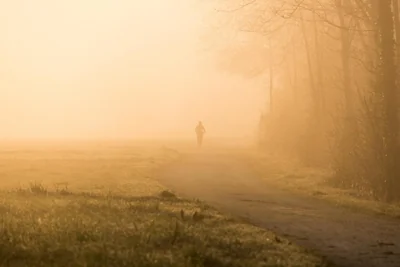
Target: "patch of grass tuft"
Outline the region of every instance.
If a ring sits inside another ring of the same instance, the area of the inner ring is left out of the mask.
[[[56,183],[55,185],[54,183],[55,191],[55,192],[61,195],[68,195],[72,193],[72,192],[68,190],[68,185],[70,184],[66,183]]]
[[[48,194],[48,190],[47,189],[42,183],[38,182],[34,181],[36,182],[31,182],[29,185],[29,189],[31,193],[36,194],[46,195]]]
[[[173,193],[167,190],[164,190],[160,192],[160,197],[165,198],[173,198],[171,199],[176,198],[178,197]]]

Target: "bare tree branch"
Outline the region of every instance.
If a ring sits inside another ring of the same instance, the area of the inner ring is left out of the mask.
[[[245,8],[257,2],[257,0],[250,0],[250,1],[243,4],[235,8],[229,10],[225,10],[215,9],[215,11],[220,12],[231,13],[236,12]]]

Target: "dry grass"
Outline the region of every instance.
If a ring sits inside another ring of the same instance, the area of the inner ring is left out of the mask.
[[[78,147],[17,150],[4,150],[0,152],[1,172],[3,190],[0,194],[0,266],[185,266],[325,266],[322,260],[270,232],[240,222],[200,202],[181,199],[165,189],[152,178],[154,171],[176,157],[176,152],[166,149],[147,149],[125,145],[116,147]]]
[[[400,203],[389,204],[372,199],[367,193],[362,193],[355,190],[339,188],[335,186],[332,181],[333,174],[328,170],[324,169],[308,168],[302,166],[294,162],[286,160],[284,161],[270,156],[255,154],[249,154],[248,161],[251,166],[261,174],[265,181],[272,182],[281,187],[297,193],[309,195],[327,200],[335,204],[362,211],[375,213],[375,214],[391,216],[391,217],[400,218]]]

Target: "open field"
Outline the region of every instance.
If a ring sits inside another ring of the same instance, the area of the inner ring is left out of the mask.
[[[348,208],[372,213],[380,215],[385,215],[396,218],[400,218],[400,203],[394,203],[390,204],[381,202],[373,199],[365,194],[361,194],[355,190],[347,189],[337,188],[332,181],[332,174],[328,170],[304,167],[291,161],[286,161],[270,156],[253,153],[247,153],[247,161],[250,166],[262,176],[264,180],[296,193],[314,196]]]
[[[325,266],[322,260],[272,233],[243,223],[200,202],[178,198],[153,179],[156,172],[179,155],[174,151],[157,145],[113,144],[89,144],[4,146],[0,152],[0,175],[1,179],[0,208],[0,266],[222,266]]]

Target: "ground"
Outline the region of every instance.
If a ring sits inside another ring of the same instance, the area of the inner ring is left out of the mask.
[[[170,162],[178,159],[179,154],[173,149],[162,148],[158,145],[138,145],[134,143],[113,143],[47,144],[2,146],[0,153],[0,175],[1,179],[0,206],[0,266],[190,266],[327,266],[322,259],[267,230],[253,226],[221,212],[202,202],[178,197],[154,179],[161,173],[162,168],[169,165],[178,168],[166,174],[167,180],[176,185],[182,184],[181,191],[191,197],[192,186],[209,183],[211,178],[206,175],[219,172],[220,189],[227,182],[234,184],[241,181],[236,176],[230,177],[241,166],[231,166],[232,158],[228,157],[223,161],[214,159],[227,156],[223,154],[211,157],[187,157],[194,160],[194,164],[182,162],[181,168]],[[197,192],[218,192],[219,188],[204,187]],[[179,174],[170,180],[167,175]]]
[[[224,211],[241,217],[254,224],[285,236],[290,240],[326,257],[339,266],[364,267],[400,267],[400,241],[399,220],[389,216],[378,216],[360,209],[350,209],[330,201],[294,191],[277,185],[275,175],[282,175],[273,171],[256,172],[254,166],[242,157],[246,152],[234,150],[216,150],[204,149],[202,150],[182,153],[178,161],[165,167],[157,176],[162,183],[182,196],[198,198]]]
[[[288,159],[283,160],[281,157],[258,153],[253,150],[246,153],[242,153],[241,160],[245,161],[262,179],[275,186],[290,191],[295,194],[299,194],[311,196],[331,202],[336,205],[344,206],[356,210],[377,215],[383,215],[395,218],[400,219],[400,202],[386,203],[375,199],[367,192],[361,192],[347,188],[340,187],[335,184],[334,174],[326,168],[316,168],[304,167],[301,163]]]

